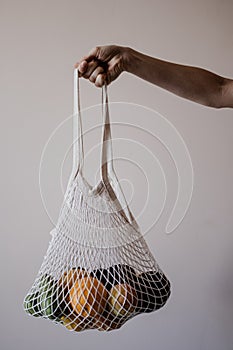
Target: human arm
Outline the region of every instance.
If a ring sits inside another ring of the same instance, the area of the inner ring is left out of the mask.
[[[93,49],[89,55],[85,57],[76,65],[79,69],[81,75],[93,82],[97,86],[103,86],[105,81],[109,84],[119,76],[124,71],[131,73],[143,79],[186,99],[211,107],[218,108],[229,107],[233,108],[233,80],[225,78],[202,68],[178,64],[158,59],[144,54],[130,48],[112,45],[100,46]]]

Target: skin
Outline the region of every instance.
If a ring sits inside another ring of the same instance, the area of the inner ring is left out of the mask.
[[[178,64],[162,60],[146,55],[128,47],[113,45],[99,46],[92,49],[88,55],[83,57],[80,61],[75,64],[75,68],[78,68],[79,76],[87,79],[98,87],[102,87],[105,83],[108,85],[119,77],[122,72],[127,72],[135,75],[145,80],[181,97],[206,106],[216,108],[233,108],[233,80],[223,77],[204,69],[196,67]]]

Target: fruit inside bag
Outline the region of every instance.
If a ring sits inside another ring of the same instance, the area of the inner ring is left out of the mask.
[[[137,275],[132,267],[125,265],[116,265],[106,269],[99,269],[89,272],[81,268],[73,268],[63,273],[58,281],[48,275],[41,276],[40,282],[38,281],[39,289],[37,292],[27,295],[24,302],[25,311],[34,316],[47,318],[63,325],[69,330],[78,332],[89,329],[95,329],[107,331],[120,328],[128,319],[140,313],[148,312],[152,312],[161,308],[166,302],[170,294],[170,283],[161,271],[155,273],[151,271]]]
[[[33,285],[24,300],[24,308],[27,313],[36,317],[42,317],[64,326],[69,330],[78,332],[90,329],[97,329],[101,331],[109,331],[120,328],[126,321],[139,314],[152,312],[159,309],[165,305],[171,293],[170,283],[151,253],[141,233],[138,225],[126,201],[113,167],[113,163],[107,91],[107,85],[102,90],[102,108],[104,122],[103,131],[101,169],[101,181],[94,187],[90,186],[83,175],[84,156],[80,104],[78,71],[74,71],[74,120],[73,169],[56,227],[52,232],[52,238],[37,277]]]

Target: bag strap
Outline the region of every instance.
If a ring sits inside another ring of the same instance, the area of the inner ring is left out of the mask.
[[[72,172],[75,178],[78,173],[82,173],[83,169],[84,161],[84,150],[83,143],[82,122],[81,114],[80,97],[80,91],[79,84],[78,69],[74,69],[74,86],[73,107],[73,170]]]
[[[123,213],[127,221],[133,225],[137,230],[139,228],[134,217],[130,210],[116,174],[113,165],[113,158],[112,143],[110,123],[108,98],[107,85],[106,83],[102,88],[102,116],[103,124],[101,158],[101,180],[108,190],[113,200],[117,200],[123,209]],[[74,71],[74,91],[73,124],[73,177],[75,178],[79,172],[83,177],[84,155],[81,109],[80,98],[80,90],[78,70],[77,67]]]
[[[114,173],[113,162],[112,140],[111,133],[110,121],[109,112],[108,96],[107,89],[107,85],[105,84],[102,89],[102,118],[103,122],[102,141],[102,148],[101,153],[102,151],[101,160],[101,177],[103,181],[104,182],[108,181],[108,175],[112,175]]]
[[[103,182],[108,189],[109,193],[113,200],[117,200],[119,203],[121,208],[124,208],[122,213],[127,221],[131,223],[135,228],[135,229],[139,230],[139,227],[128,205],[123,191],[114,169],[113,162],[113,158],[112,143],[110,122],[109,111],[108,97],[107,88],[107,84],[105,84],[102,89],[102,110],[103,126],[102,147],[101,170],[101,177]]]

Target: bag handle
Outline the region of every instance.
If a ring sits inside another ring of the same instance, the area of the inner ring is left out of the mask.
[[[113,158],[112,143],[110,122],[109,111],[108,97],[107,88],[107,84],[105,84],[102,89],[102,109],[103,125],[102,148],[101,171],[101,177],[103,182],[108,189],[109,193],[113,200],[117,200],[123,209],[121,212],[127,221],[133,225],[135,229],[139,230],[139,227],[128,205],[123,191],[114,169],[113,162]]]
[[[84,149],[83,144],[82,123],[81,113],[80,98],[80,91],[79,84],[78,69],[74,69],[74,86],[73,107],[73,170],[72,172],[75,178],[78,173],[82,174],[84,161]]]
[[[77,67],[74,71],[74,86],[73,109],[73,170],[74,178],[80,172],[83,176],[84,158],[83,134],[82,123],[81,109],[80,96],[80,80]],[[107,173],[113,171],[111,134],[110,128],[109,115],[108,102],[107,85],[104,85],[102,89],[102,114],[103,126],[102,147],[101,154],[102,152],[101,167],[101,176],[102,180],[107,180]]]
[[[105,84],[102,89],[102,110],[103,130],[102,134],[101,167],[101,177],[103,182],[109,181],[108,180],[108,175],[114,174],[113,159],[112,143],[111,130],[110,124],[109,109],[108,100],[107,85]]]
[[[102,88],[102,116],[103,124],[101,158],[101,179],[104,185],[107,189],[112,199],[117,201],[123,209],[122,213],[127,221],[133,225],[137,229],[139,229],[137,223],[130,210],[116,174],[113,165],[113,158],[112,143],[110,123],[108,98],[107,85],[106,82]],[[84,155],[83,139],[82,128],[81,106],[80,101],[80,90],[78,70],[77,67],[74,71],[74,97],[73,139],[73,173],[75,178],[79,172],[83,177]]]

